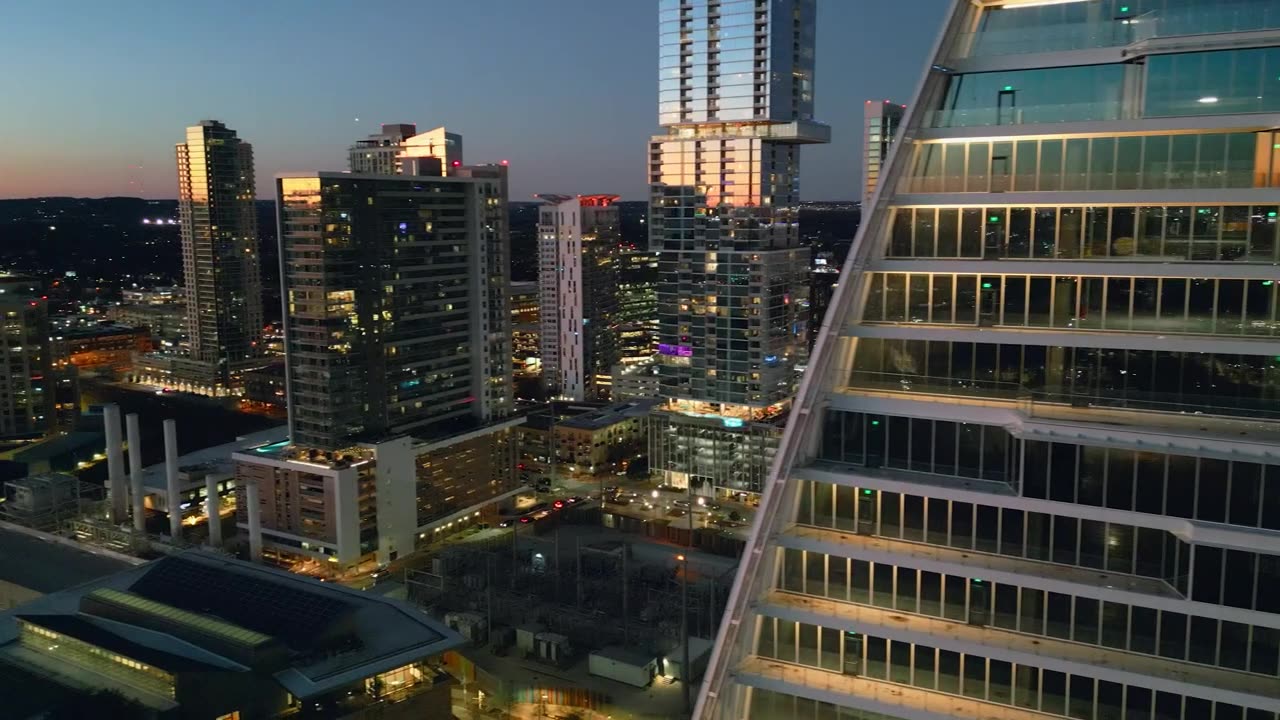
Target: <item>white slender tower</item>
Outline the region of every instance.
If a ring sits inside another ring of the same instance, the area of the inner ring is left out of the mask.
[[[222,546],[222,532],[220,512],[220,497],[218,491],[218,483],[216,477],[212,476],[206,477],[206,497],[205,501],[206,521],[208,525],[210,547],[218,548]]]
[[[176,542],[181,536],[181,527],[182,515],[180,495],[176,421],[172,419],[166,419],[163,424],[165,453],[166,487],[167,504],[169,518],[170,534]]]
[[[145,533],[145,490],[143,484],[142,458],[140,438],[139,417],[136,413],[126,414],[126,433],[128,448],[128,454],[131,508],[134,530]]]
[[[123,523],[128,516],[128,498],[121,432],[121,418],[119,406],[113,403],[103,405],[103,417],[105,441],[105,449],[108,465],[108,494],[110,506],[110,519],[112,523]]]

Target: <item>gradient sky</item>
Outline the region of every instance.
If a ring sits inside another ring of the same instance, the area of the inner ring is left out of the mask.
[[[511,161],[512,199],[526,199],[536,192],[617,193],[628,199],[645,198],[646,140],[656,132],[657,0],[398,0],[223,0],[205,3],[152,0],[5,0],[0,26],[0,198],[54,195],[173,197],[177,194],[173,148],[186,126],[205,118],[221,119],[255,146],[259,196],[269,198],[272,175],[289,169],[345,170],[347,146],[387,122],[415,122],[423,129],[442,124],[464,136],[467,162]],[[802,196],[808,200],[857,198],[864,99],[904,99],[913,92],[949,0],[819,0],[816,115],[833,128],[833,144],[803,149]]]

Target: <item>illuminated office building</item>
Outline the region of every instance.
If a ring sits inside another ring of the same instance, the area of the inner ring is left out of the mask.
[[[489,379],[509,374],[510,356],[492,357],[483,338],[490,327],[510,328],[506,303],[496,308],[487,294],[489,244],[502,242],[483,230],[503,209],[496,183],[443,178],[322,173],[278,177],[282,270],[286,302],[285,325],[291,434],[294,444],[336,451],[357,438],[405,433],[470,418],[483,421],[508,412],[510,383],[490,384]],[[310,281],[316,276],[327,278],[321,287]]]
[[[272,556],[286,563],[305,558],[327,560],[343,571],[369,560],[389,562],[441,529],[472,519],[482,506],[514,490],[512,428],[511,326],[506,222],[506,166],[469,168],[470,178],[316,172],[277,177],[290,441],[237,452],[238,507],[255,557]]]
[[[660,377],[664,404],[654,414],[652,468],[662,482],[710,496],[716,492],[759,492],[770,445],[775,444],[806,354],[809,249],[801,243],[798,226],[799,147],[829,140],[829,128],[813,121],[815,0],[660,0],[659,121],[666,131],[650,142],[650,245],[659,255],[658,313]]]
[[[893,140],[896,135],[906,107],[886,101],[879,102],[868,100],[864,106],[864,148],[862,205],[864,212],[869,212],[869,205]]]
[[[652,357],[657,351],[657,337],[658,331],[657,306],[658,254],[626,244],[619,247],[617,297],[617,341],[619,362],[632,363]]]
[[[619,218],[615,195],[539,195],[545,204],[539,208],[540,351],[543,382],[553,397],[577,401],[610,399],[610,374],[618,356],[617,341]]]
[[[0,273],[0,336],[4,340],[0,347],[0,440],[37,440],[54,425],[55,395],[48,309],[48,302],[42,293],[42,283],[37,279]]]
[[[540,362],[540,289],[537,281],[524,281],[510,283],[512,331],[513,373],[518,374],[538,373]]]
[[[209,395],[239,394],[241,387],[240,372],[263,364],[261,341],[263,322],[261,281],[252,147],[219,121],[207,120],[186,129],[186,140],[176,146],[179,191],[178,204],[182,245],[188,351],[184,354],[147,355],[140,358],[135,374],[140,382]]]
[[[1280,708],[1280,321],[1277,315],[1277,216],[1280,206],[1280,13],[1275,2],[1187,0],[962,1],[952,7],[857,237],[794,408],[721,628],[695,718],[1017,718],[1275,720]]]

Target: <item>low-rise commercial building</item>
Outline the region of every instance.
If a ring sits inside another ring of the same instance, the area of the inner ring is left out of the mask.
[[[443,669],[441,654],[464,643],[462,637],[408,604],[298,575],[199,551],[187,551],[36,599],[0,615],[0,666],[11,666],[66,688],[66,693],[107,691],[124,697],[140,716],[164,718],[274,718],[298,715],[332,718],[384,718],[392,703],[399,718],[450,719],[450,679]]]
[[[251,554],[291,567],[319,562],[325,572],[338,573],[393,561],[446,533],[480,522],[488,508],[518,492],[515,474],[517,418],[434,439],[421,439],[406,435],[330,451],[291,445],[285,440],[263,444],[234,453],[237,523],[249,535]]]
[[[65,358],[78,369],[114,373],[126,373],[132,368],[134,356],[151,352],[153,345],[150,328],[140,326],[131,326],[114,323],[106,323],[92,326],[64,330],[53,337],[54,357]]]

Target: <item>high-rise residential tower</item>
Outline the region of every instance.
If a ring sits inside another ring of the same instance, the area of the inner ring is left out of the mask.
[[[179,217],[182,240],[190,349],[192,358],[217,367],[217,381],[226,383],[244,363],[258,361],[262,354],[259,344],[262,326],[261,285],[252,147],[238,138],[235,131],[216,121],[204,121],[187,129],[187,141],[176,146],[179,182]]]
[[[188,356],[152,355],[141,357],[135,373],[141,381],[208,395],[236,394],[241,390],[240,372],[263,363],[262,331],[263,325],[261,277],[252,147],[237,137],[237,133],[219,121],[207,120],[186,129],[186,140],[176,146],[179,192],[178,199],[189,346]]]
[[[460,134],[449,132],[442,126],[418,134],[416,124],[404,123],[382,124],[380,132],[358,141],[348,149],[349,168],[352,173],[379,174],[407,174],[444,176],[454,174],[462,165],[462,138]],[[402,161],[407,158],[418,159],[407,165]]]
[[[903,117],[905,107],[886,100],[880,102],[868,100],[864,106],[864,144],[862,196],[862,204],[864,208],[868,206],[873,195],[890,148]]]
[[[55,393],[47,296],[43,295],[42,284],[38,279],[0,273],[0,336],[5,340],[0,346],[0,431],[0,440],[32,440],[41,438],[55,423]]]
[[[806,338],[809,249],[801,244],[797,220],[800,145],[828,141],[829,128],[813,121],[815,0],[660,0],[659,120],[666,132],[650,141],[650,245],[660,253],[658,300],[660,373],[664,403],[654,418],[651,465],[665,483],[702,492],[760,492],[770,447],[780,431],[777,423],[788,408],[806,352]]]
[[[357,141],[348,151],[349,169],[354,173],[391,174],[399,174],[401,170],[400,157],[402,151],[401,147],[405,140],[417,134],[416,125],[409,123],[382,124],[379,133],[369,135],[366,139]]]
[[[794,408],[727,609],[695,718],[1121,718],[1274,720],[1280,710],[1280,320],[1277,314],[1277,216],[1280,206],[1280,18],[1274,2],[1190,0],[961,1],[949,13],[852,249]]]
[[[415,158],[401,158],[407,172],[398,175],[316,172],[277,177],[290,440],[236,454],[241,522],[250,535],[251,555],[276,557],[286,564],[310,558],[332,562],[334,571],[355,568],[370,560],[386,563],[437,537],[436,533],[478,520],[481,508],[515,491],[512,396],[506,165],[478,166],[449,177],[411,175]]]
[[[540,348],[543,383],[553,397],[572,400],[607,400],[610,396],[610,374],[618,357],[617,318],[618,302],[619,218],[615,195],[539,195],[545,204],[539,208],[539,232]]]

